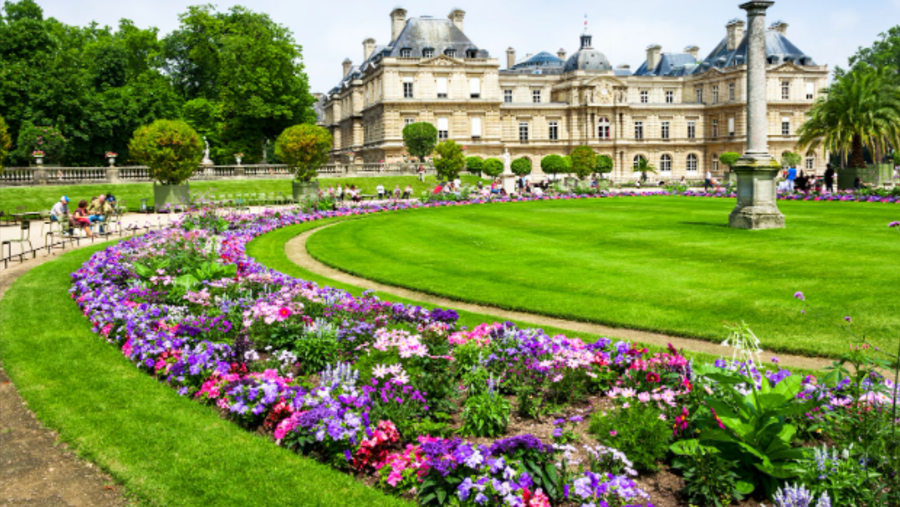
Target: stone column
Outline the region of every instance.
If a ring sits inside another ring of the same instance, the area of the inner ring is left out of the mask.
[[[734,170],[737,176],[737,204],[729,217],[730,227],[745,229],[760,229],[781,228],[785,226],[784,215],[777,209],[775,179],[781,165],[768,153],[767,138],[767,114],[765,12],[775,2],[770,0],[754,0],[739,5],[748,12],[747,51],[747,150],[735,165]]]

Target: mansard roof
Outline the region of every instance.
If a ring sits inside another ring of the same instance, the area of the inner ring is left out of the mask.
[[[772,64],[791,63],[801,66],[815,66],[816,64],[810,56],[806,54],[795,45],[783,34],[777,30],[771,28],[765,31],[767,63]],[[719,68],[738,66],[746,63],[747,57],[748,34],[745,33],[739,45],[734,50],[727,50],[727,37],[723,39],[693,72],[700,73],[714,67]]]
[[[485,50],[477,47],[451,20],[434,18],[427,15],[415,18],[409,18],[396,40],[382,50],[381,56],[399,57],[403,49],[410,49],[410,57],[421,58],[425,49],[432,49],[435,55],[444,53],[449,49],[453,49],[459,57],[465,56],[468,51],[474,51],[477,58],[489,58],[489,53]]]
[[[650,69],[646,60],[632,75],[639,76],[672,76],[676,77],[692,74],[697,67],[701,63],[696,60],[694,56],[688,53],[662,53],[660,56],[660,61],[654,68]]]

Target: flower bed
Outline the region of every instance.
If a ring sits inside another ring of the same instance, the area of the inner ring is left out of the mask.
[[[764,368],[745,345],[732,361],[696,366],[674,349],[656,352],[603,338],[593,343],[500,322],[459,329],[455,311],[388,303],[365,293],[360,297],[268,270],[243,252],[250,239],[284,226],[325,218],[413,208],[421,205],[392,205],[325,212],[266,212],[262,214],[218,216],[207,210],[188,216],[178,226],[121,242],[95,255],[74,274],[71,293],[96,331],[138,366],[188,397],[212,405],[244,428],[269,433],[276,443],[362,476],[374,484],[427,505],[539,505],[572,503],[591,505],[643,505],[651,502],[645,477],[678,469],[684,489],[678,501],[705,504],[736,500],[746,495],[789,502],[804,494],[833,500],[896,495],[896,447],[891,447],[893,384],[879,375],[862,345],[844,359],[855,367],[819,378],[798,376],[777,367]],[[537,428],[533,433],[510,433],[525,422]]]

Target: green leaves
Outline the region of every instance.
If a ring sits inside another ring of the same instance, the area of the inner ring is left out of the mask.
[[[157,120],[151,124],[137,129],[129,145],[132,157],[136,160],[149,166],[150,177],[164,185],[176,185],[188,180],[197,169],[203,152],[203,147],[197,132],[182,120]]]
[[[530,158],[526,157],[520,157],[512,161],[511,166],[511,171],[516,175],[521,177],[530,174],[532,170],[532,163]]]
[[[402,131],[403,142],[407,150],[412,155],[422,159],[427,156],[431,155],[437,143],[437,130],[435,126],[426,122],[416,122],[405,126]]]
[[[309,181],[316,176],[317,169],[327,162],[329,152],[332,146],[332,136],[327,129],[314,125],[303,125],[290,126],[280,134],[275,143],[275,154],[295,170],[295,178],[299,181]]]
[[[438,156],[434,159],[434,163],[439,179],[450,180],[455,179],[464,166],[466,161],[461,147],[455,141],[449,140],[441,143],[436,146],[434,151]]]

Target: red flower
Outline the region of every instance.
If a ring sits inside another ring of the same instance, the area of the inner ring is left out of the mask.
[[[656,383],[660,382],[660,375],[655,372],[648,372],[645,378],[647,382]]]

